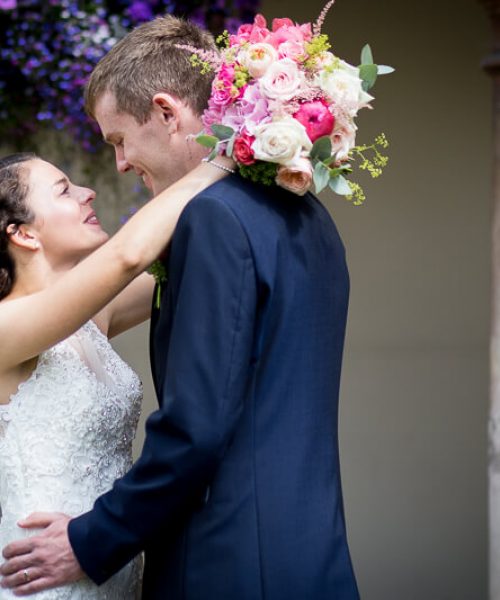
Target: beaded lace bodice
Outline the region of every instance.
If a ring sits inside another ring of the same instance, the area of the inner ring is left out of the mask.
[[[2,514],[0,525],[0,546],[31,533],[22,530],[16,525],[17,521],[35,511],[61,512],[74,516],[91,509],[96,498],[111,488],[114,481],[125,473],[132,465],[132,444],[139,416],[142,393],[139,378],[119,357],[95,324],[91,320],[72,336],[40,355],[37,367],[27,381],[21,384],[8,405],[0,405],[0,503]],[[139,561],[135,561],[99,588],[87,580],[68,586],[35,595],[39,600],[122,600],[139,597]],[[0,599],[15,598],[10,592],[0,591]]]

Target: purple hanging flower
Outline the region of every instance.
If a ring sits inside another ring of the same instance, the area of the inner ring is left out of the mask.
[[[13,10],[13,9],[17,8],[17,0],[0,0],[0,10]]]
[[[142,0],[135,0],[128,9],[127,12],[129,16],[133,21],[138,22],[147,21],[153,18],[153,12],[151,6],[146,2]]]

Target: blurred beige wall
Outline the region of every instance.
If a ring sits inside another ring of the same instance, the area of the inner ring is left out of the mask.
[[[367,203],[358,209],[327,192],[323,197],[345,240],[352,281],[351,305],[342,385],[340,431],[345,502],[352,553],[363,600],[485,600],[487,576],[486,456],[487,452],[490,190],[490,84],[478,64],[489,48],[488,20],[476,0],[338,0],[325,25],[338,55],[357,64],[360,48],[369,40],[377,61],[397,67],[397,74],[381,79],[374,90],[376,109],[361,116],[359,141],[369,141],[382,130],[391,138],[390,167],[380,180],[366,183]],[[65,141],[60,148],[49,135],[40,141],[40,153],[58,163],[80,182],[94,183],[100,198],[100,214],[112,230],[132,197],[128,192],[134,183],[88,165],[77,150]],[[149,373],[147,325],[116,339],[116,348],[140,372],[145,388],[144,418],[156,406]],[[311,20],[321,11],[322,1],[263,0],[266,16],[289,16],[297,20]],[[135,452],[142,444],[142,425]]]

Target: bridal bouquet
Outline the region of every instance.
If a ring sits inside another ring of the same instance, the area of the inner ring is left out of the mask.
[[[242,25],[235,35],[224,34],[218,41],[223,46],[221,52],[206,52],[187,46],[180,46],[193,52],[191,62],[206,72],[215,71],[209,107],[202,116],[204,131],[196,138],[199,143],[212,150],[208,159],[224,154],[234,159],[241,175],[264,184],[277,184],[299,195],[313,189],[318,193],[328,186],[335,192],[354,200],[354,204],[361,204],[365,198],[361,186],[350,179],[354,161],[359,160],[359,167],[378,177],[389,159],[381,153],[389,145],[383,133],[371,145],[357,146],[355,119],[360,109],[370,106],[373,97],[368,93],[378,76],[392,72],[393,68],[374,64],[370,46],[363,48],[360,67],[349,65],[333,53],[327,35],[320,32],[326,15],[335,0],[330,0],[315,23],[295,24],[288,18],[274,19],[270,30],[263,15],[257,15],[253,24]]]

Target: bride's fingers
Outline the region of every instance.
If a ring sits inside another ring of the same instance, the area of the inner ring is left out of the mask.
[[[31,514],[25,519],[18,521],[18,525],[23,528],[46,528],[61,517],[61,513],[55,513],[37,512]]]

